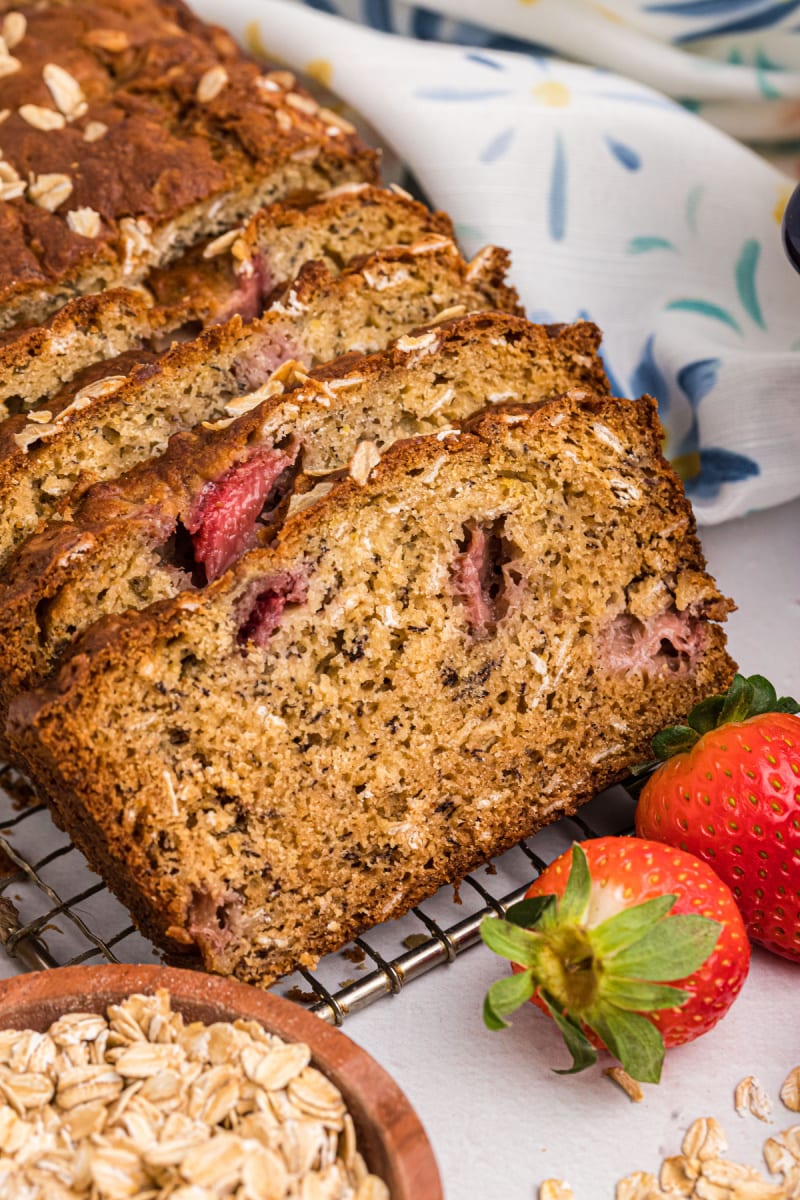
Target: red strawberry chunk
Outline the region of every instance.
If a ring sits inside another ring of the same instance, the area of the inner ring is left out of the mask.
[[[628,674],[653,672],[674,674],[682,676],[690,673],[704,646],[705,640],[705,629],[701,622],[689,613],[669,610],[647,618],[644,622],[628,613],[619,614],[600,634],[598,652],[607,669]]]
[[[227,890],[216,896],[204,891],[194,891],[188,913],[187,929],[198,946],[216,953],[222,953],[235,938],[240,926],[241,913],[243,906],[243,897],[235,890]]]
[[[259,316],[262,311],[264,298],[275,285],[260,255],[255,255],[250,261],[252,269],[236,274],[237,287],[230,293],[227,301],[214,316],[213,324],[223,324],[236,315],[240,315],[244,321],[249,321]]]
[[[279,477],[295,460],[298,450],[288,451],[260,448],[250,457],[234,465],[218,480],[207,483],[196,500],[185,523],[193,542],[195,561],[204,566],[207,583],[215,580],[256,541],[256,523],[270,496]]]
[[[273,632],[278,628],[286,605],[290,603],[302,603],[306,598],[308,587],[307,579],[303,573],[280,572],[262,581],[248,591],[249,601],[245,599],[244,607],[246,615],[238,630],[237,639],[240,644],[251,641],[261,648],[266,647]]]
[[[270,325],[265,327],[246,352],[239,355],[234,366],[234,372],[237,381],[243,392],[255,390],[268,381],[271,375],[285,362],[292,359],[305,363],[309,363],[309,356],[300,343],[284,329]]]
[[[520,605],[525,589],[524,577],[519,549],[507,537],[505,531],[505,516],[501,517],[487,526],[468,526],[464,551],[455,559],[451,569],[451,580],[453,592],[465,605],[472,634],[476,639],[489,636],[495,624]]]
[[[469,621],[473,634],[481,637],[485,632],[492,619],[492,607],[486,589],[489,568],[487,539],[484,530],[479,526],[469,531],[467,549],[456,559],[453,569],[452,585],[454,593],[465,601]]]

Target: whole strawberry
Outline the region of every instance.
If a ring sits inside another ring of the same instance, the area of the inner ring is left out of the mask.
[[[492,1030],[505,1027],[505,1017],[530,999],[556,1021],[573,1056],[572,1073],[596,1062],[595,1045],[607,1048],[634,1079],[659,1082],[666,1046],[682,1045],[709,1030],[724,1015],[741,989],[749,967],[750,949],[742,919],[729,888],[701,860],[668,846],[631,837],[603,837],[575,845],[540,874],[523,901],[509,909],[507,921],[487,916],[480,932],[488,947],[512,962],[514,974],[493,983],[484,1004],[484,1021]]]
[[[751,940],[784,957],[800,962],[800,721],[797,703],[789,697],[777,698],[774,688],[762,676],[736,677],[727,695],[711,697],[693,710],[686,726],[671,727],[653,739],[655,757],[664,761],[643,787],[635,820],[638,835],[668,843],[702,857],[733,890]]]

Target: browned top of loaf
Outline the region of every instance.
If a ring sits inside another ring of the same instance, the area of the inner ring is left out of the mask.
[[[2,126],[3,170],[0,174],[0,301],[74,276],[88,261],[118,263],[134,248],[138,228],[156,230],[199,202],[232,190],[252,175],[321,146],[335,159],[363,156],[367,173],[371,156],[348,129],[341,128],[299,89],[289,72],[263,73],[244,57],[228,34],[195,18],[179,0],[76,0],[69,4],[21,6],[23,36],[10,47],[0,74],[0,110],[10,111]],[[68,214],[90,209],[88,223]]]
[[[306,373],[282,371],[288,376],[283,390],[258,404],[225,428],[202,426],[173,436],[163,456],[143,462],[118,479],[95,484],[71,506],[65,504],[57,517],[26,540],[5,566],[6,583],[0,584],[0,604],[8,605],[37,590],[45,575],[54,584],[56,578],[75,569],[70,554],[79,543],[87,551],[94,539],[113,533],[118,521],[132,518],[165,522],[170,515],[177,515],[206,482],[218,478],[254,439],[271,413],[281,408],[289,394],[300,422],[304,412],[319,413],[319,396],[325,397],[327,381],[354,377],[379,384],[399,369],[406,369],[411,351],[400,348],[431,332],[416,329],[381,352],[367,356],[347,354]],[[516,342],[532,355],[561,352],[573,358],[579,354],[585,370],[585,386],[599,395],[607,394],[608,386],[597,353],[602,334],[594,324],[540,326],[506,313],[486,312],[453,319],[434,327],[438,350],[455,354],[471,340],[494,337]]]

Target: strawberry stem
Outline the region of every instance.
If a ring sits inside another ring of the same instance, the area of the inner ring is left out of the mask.
[[[486,916],[479,931],[487,947],[518,965],[518,972],[491,985],[484,1004],[484,1022],[494,1031],[506,1027],[506,1017],[535,996],[557,1022],[574,1061],[567,1073],[578,1072],[597,1060],[585,1031],[592,1030],[635,1079],[658,1082],[664,1055],[663,1038],[647,1014],[668,1008],[679,1008],[689,1000],[690,992],[667,984],[694,974],[711,954],[719,938],[720,924],[695,914],[670,915],[676,895],[656,897],[622,910],[591,927],[587,922],[592,894],[592,880],[584,850],[575,843],[567,883],[561,899],[551,895],[527,899],[509,910],[510,921]]]
[[[706,733],[727,723],[741,722],[765,713],[774,712],[795,714],[800,712],[800,706],[791,696],[778,697],[775,688],[765,677],[758,675],[747,677],[737,674],[726,694],[707,697],[693,709],[686,725],[670,726],[658,733],[652,740],[654,761],[635,767],[635,773],[639,774],[676,755],[687,752]]]

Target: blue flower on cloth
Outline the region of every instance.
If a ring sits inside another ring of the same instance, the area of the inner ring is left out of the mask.
[[[574,0],[492,0],[490,31],[484,22],[489,6],[476,0],[440,0],[424,10],[383,0],[317,0],[310,6],[284,0],[238,0],[232,15],[219,0],[200,0],[202,14],[223,21],[251,45],[327,82],[351,107],[367,116],[383,143],[408,166],[433,204],[450,212],[467,254],[492,241],[512,249],[512,277],[532,319],[572,320],[588,316],[604,330],[604,357],[615,391],[632,397],[646,390],[656,397],[666,432],[665,452],[685,479],[699,521],[717,522],[800,495],[800,281],[784,258],[779,219],[793,184],[786,175],[680,103],[631,78],[648,74],[665,90],[694,99],[693,107],[770,112],[772,121],[790,102],[800,131],[800,11],[756,0],[649,3],[613,0],[566,15]],[[720,30],[701,46],[710,57],[699,58],[687,33]],[[578,65],[541,51],[543,46],[597,62],[596,66]],[[765,81],[784,98],[779,102],[763,97]]]

